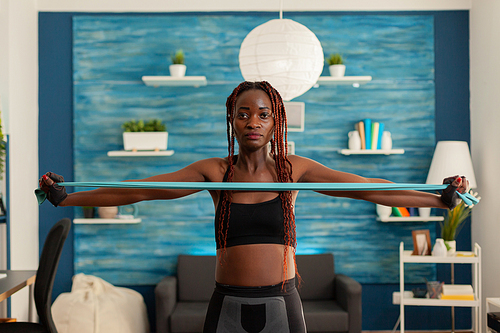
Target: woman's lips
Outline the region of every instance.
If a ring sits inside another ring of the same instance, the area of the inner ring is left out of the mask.
[[[246,134],[246,137],[251,140],[255,140],[260,139],[262,135],[258,133],[250,133]]]

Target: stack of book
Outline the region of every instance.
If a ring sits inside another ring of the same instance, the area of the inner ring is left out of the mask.
[[[355,127],[358,131],[360,135],[361,141],[361,149],[373,149],[371,150],[381,149],[382,140],[382,136],[384,129],[384,123],[378,122],[374,122],[370,119],[366,119],[358,122]]]
[[[447,300],[474,300],[474,296],[473,289],[471,285],[449,284],[445,284],[443,287],[443,291],[440,299]]]

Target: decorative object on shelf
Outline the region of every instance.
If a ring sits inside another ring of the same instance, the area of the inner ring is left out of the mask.
[[[442,290],[444,283],[445,282],[435,281],[428,281],[426,282],[427,288],[427,293],[429,298],[432,299],[439,299],[441,298]]]
[[[345,73],[346,66],[344,65],[342,56],[338,53],[335,53],[326,58],[326,61],[329,66],[329,71],[331,76],[334,77],[342,77],[346,74]]]
[[[422,230],[414,230],[413,229],[412,234],[414,249],[412,255],[431,255],[431,248],[430,231],[429,229],[426,229]]]
[[[117,218],[123,218],[123,216],[130,216],[133,218],[137,218],[139,211],[138,206],[134,204],[132,204],[130,205],[119,206],[118,209],[118,214]]]
[[[427,288],[423,288],[417,287],[419,288],[414,288],[412,289],[413,297],[416,298],[426,298],[427,292]]]
[[[117,216],[118,212],[118,207],[114,206],[110,206],[108,207],[99,207],[98,210],[98,214],[99,218],[108,219],[113,219]]]
[[[432,252],[432,256],[444,257],[447,256],[447,249],[443,239],[441,238],[437,238],[434,246]]]
[[[391,133],[388,131],[383,131],[381,143],[381,149],[385,150],[389,150],[392,149],[392,140]]]
[[[168,145],[168,133],[166,130],[166,126],[158,119],[153,119],[146,122],[142,120],[137,121],[133,120],[125,122],[122,126],[124,130],[123,134],[124,150],[128,151],[151,150],[157,151],[166,150]]]
[[[376,204],[376,211],[379,218],[384,219],[390,217],[392,212],[392,207]]]
[[[169,67],[170,75],[173,77],[184,77],[186,72],[186,66],[184,63],[184,52],[180,49],[176,51],[176,53],[171,56],[172,63]]]
[[[473,205],[469,206],[463,201],[452,210],[447,210],[445,217],[443,222],[440,222],[441,230],[441,236],[444,240],[445,243],[448,250],[448,255],[452,256],[455,255],[456,249],[456,238],[459,233],[463,227],[466,219],[470,216],[472,208],[475,206]],[[478,194],[479,193],[471,191],[468,192],[473,196],[479,199]]]
[[[250,81],[267,81],[277,89],[284,101],[288,101],[305,93],[314,86],[323,70],[324,62],[324,53],[320,42],[314,33],[302,24],[289,19],[282,19],[282,0],[280,6],[280,18],[271,20],[255,28],[246,36],[241,45],[239,55],[240,70],[245,80]]]
[[[83,214],[84,218],[94,218],[95,214],[95,207],[84,206],[83,208],[82,206]]]
[[[348,134],[348,148],[351,150],[360,150],[361,148],[361,138],[359,132],[360,131],[355,130],[354,131],[350,131]]]
[[[418,208],[419,216],[425,218],[431,217],[430,216],[431,212],[431,208],[425,207],[420,207]]]

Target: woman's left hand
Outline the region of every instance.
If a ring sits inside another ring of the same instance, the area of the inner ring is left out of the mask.
[[[450,177],[443,179],[443,184],[449,184],[449,186],[442,191],[441,197],[441,201],[451,210],[457,206],[461,202],[461,198],[459,196],[456,192],[465,193],[469,192],[469,183],[465,176],[456,176]]]

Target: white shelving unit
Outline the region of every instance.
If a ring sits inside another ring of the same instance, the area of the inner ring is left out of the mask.
[[[338,77],[326,76],[322,76],[318,78],[317,84],[318,86],[335,85],[352,85],[356,87],[362,84],[364,84],[371,81],[373,77],[369,76],[348,76]]]
[[[187,86],[198,87],[207,85],[207,80],[205,76],[186,76],[182,77],[162,76],[142,76],[142,81],[148,86],[152,86],[156,87],[163,86]]]
[[[493,298],[486,298],[486,314],[487,314],[493,310],[496,312],[500,311],[500,299],[499,297],[495,297]],[[488,316],[486,316],[485,332],[492,332],[487,328],[489,328],[488,323]]]
[[[377,217],[377,221],[388,223],[389,222],[430,222],[441,221],[445,220],[443,216],[435,216],[423,217],[417,216],[403,217],[389,216],[391,217],[383,218]]]
[[[405,306],[409,305],[418,306],[440,306],[463,307],[470,307],[474,310],[473,322],[474,332],[481,333],[481,321],[479,320],[481,312],[481,247],[476,243],[474,246],[474,252],[457,252],[455,256],[443,257],[412,255],[412,251],[404,251],[404,242],[401,242],[399,251],[400,279],[400,287],[399,296],[404,295],[400,298],[400,332],[404,333],[405,325]],[[471,264],[473,268],[472,284],[474,292],[474,300],[445,300],[439,299],[417,298],[410,297],[404,290],[404,263],[432,263],[465,264]]]
[[[338,151],[338,152],[343,155],[383,155],[400,154],[404,154],[404,149],[398,149],[384,150],[380,149],[374,150],[370,149],[356,150],[346,149],[342,149]]]
[[[138,157],[153,156],[157,157],[162,156],[172,156],[175,152],[172,150],[149,151],[129,151],[121,150],[119,151],[108,151],[107,156],[114,157]]]
[[[104,218],[78,218],[73,220],[74,225],[75,224],[137,224],[142,222],[143,221],[139,218],[135,218],[132,215],[128,216],[124,216],[124,218],[114,218],[110,219]]]

